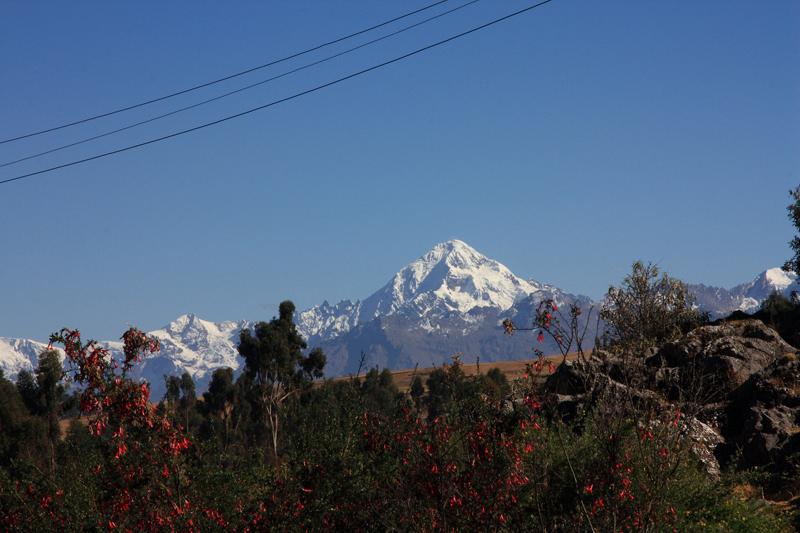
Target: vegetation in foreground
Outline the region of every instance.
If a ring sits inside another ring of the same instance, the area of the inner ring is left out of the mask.
[[[43,353],[36,375],[0,381],[0,420],[1,424],[0,519],[4,529],[32,530],[67,529],[179,531],[229,529],[246,531],[346,529],[361,530],[722,531],[790,531],[790,516],[743,489],[741,475],[710,478],[684,438],[686,418],[679,412],[634,405],[627,396],[604,392],[589,409],[566,418],[536,379],[544,364],[532,363],[524,377],[509,382],[500,371],[468,376],[458,360],[432,373],[425,383],[414,379],[408,393],[399,393],[388,371],[369,370],[361,379],[329,381],[312,386],[324,367],[324,355],[317,350],[303,356],[304,345],[292,322],[293,306],[285,301],[279,317],[243,335],[240,349],[247,365],[238,380],[228,368],[216,371],[208,391],[198,401],[190,377],[168,378],[166,396],[157,406],[149,402],[147,385],[128,380],[127,373],[141,358],[158,349],[157,341],[132,328],[123,335],[125,359],[113,362],[103,348],[66,329],[52,339],[64,347],[79,394],[67,398],[56,353]],[[539,317],[545,332],[556,332],[552,301]],[[88,423],[74,420],[62,436],[58,421],[69,412],[82,414]]]
[[[608,305],[599,313],[610,329],[589,354],[583,347],[588,319],[578,307],[560,311],[553,301],[542,302],[530,328],[504,323],[507,334],[533,329],[539,338],[550,334],[566,356],[577,351],[575,365],[564,364],[543,383],[539,376],[552,372],[540,351],[522,376],[510,381],[500,370],[468,375],[457,358],[423,378],[414,376],[407,391],[399,392],[389,371],[369,370],[364,376],[320,382],[325,363],[324,353],[307,349],[293,322],[294,305],[284,301],[276,318],[242,334],[239,349],[246,365],[237,378],[229,368],[215,371],[208,390],[198,399],[191,376],[166,377],[167,393],[158,404],[151,403],[148,384],[132,381],[127,374],[142,358],[158,350],[158,341],[133,328],[123,334],[124,358],[114,361],[105,349],[73,330],[62,330],[50,339],[67,354],[66,374],[55,350],[42,353],[35,373],[21,373],[15,384],[0,375],[0,525],[4,530],[251,531],[349,530],[362,531],[702,531],[781,532],[800,528],[790,504],[776,505],[761,495],[777,486],[797,489],[798,462],[790,456],[781,469],[745,469],[731,451],[726,472],[713,471],[691,437],[719,383],[699,374],[701,367],[656,369],[659,379],[675,374],[664,395],[654,394],[644,378],[656,351],[707,321],[695,312],[684,284],[638,262],[628,279],[608,292]],[[797,347],[798,303],[774,296],[755,317],[777,329],[787,341]],[[790,215],[800,229],[800,193],[794,191]],[[797,361],[788,354],[767,369],[795,369]],[[797,253],[790,266],[800,264]]]

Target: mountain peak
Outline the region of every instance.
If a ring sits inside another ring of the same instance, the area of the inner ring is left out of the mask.
[[[459,239],[449,239],[451,240],[444,241],[437,244],[432,248],[431,252],[439,250],[448,251],[465,250],[474,253],[478,252],[472,247],[465,242]]]
[[[428,252],[419,259],[423,262],[434,263],[444,260],[448,265],[461,268],[472,266],[476,266],[487,261],[488,258],[461,240],[453,239],[437,244]]]
[[[165,330],[173,332],[180,332],[190,328],[196,329],[199,328],[204,328],[204,321],[198,317],[193,313],[187,313],[181,315],[165,326]]]
[[[773,267],[763,271],[750,281],[728,289],[717,287],[707,287],[703,285],[692,285],[691,287],[701,307],[712,313],[712,316],[724,316],[733,311],[739,310],[750,313],[758,310],[763,302],[773,293],[781,294],[787,298],[791,298],[792,291],[800,289],[797,272],[785,271],[779,267]]]
[[[431,250],[396,273],[388,284],[364,301],[360,319],[367,320],[375,316],[391,314],[406,306],[421,316],[426,316],[432,312],[451,312],[466,313],[477,307],[492,307],[502,310],[508,309],[518,300],[539,289],[536,285],[514,275],[507,267],[496,261],[488,258],[461,240],[453,239],[435,245]]]
[[[779,267],[775,267],[766,270],[756,279],[761,279],[768,286],[778,291],[783,291],[795,282],[797,275],[793,272],[788,272]]]

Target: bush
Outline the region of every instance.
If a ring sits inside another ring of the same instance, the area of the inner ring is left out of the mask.
[[[636,261],[633,265],[631,273],[623,281],[620,287],[610,287],[600,315],[607,325],[607,339],[613,343],[639,350],[668,341],[707,321],[708,317],[699,312],[694,305],[694,299],[683,282],[660,272],[657,266]]]

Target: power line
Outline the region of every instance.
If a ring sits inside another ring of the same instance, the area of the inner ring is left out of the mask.
[[[225,81],[280,63],[287,61],[320,49],[352,38],[432,8],[450,0],[437,0],[437,1],[415,10],[350,34],[315,46],[279,59],[210,81],[168,94],[138,103],[56,126],[6,139],[0,141],[0,145],[58,130],[84,123],[148,105],[184,94]]]
[[[380,37],[371,40],[356,46],[280,74],[245,86],[193,104],[112,130],[37,153],[6,162],[0,164],[0,168],[5,167],[46,155],[118,133],[174,115],[233,95],[265,84],[342,56],[397,35],[462,9],[476,3],[481,0],[471,0],[463,4]]]
[[[359,76],[395,63],[463,37],[517,16],[551,2],[553,0],[543,0],[529,6],[465,31],[402,55],[334,80],[251,109],[183,130],[111,151],[11,178],[0,180],[0,185],[96,160],[149,145],[209,127],[265,109],[281,104]]]

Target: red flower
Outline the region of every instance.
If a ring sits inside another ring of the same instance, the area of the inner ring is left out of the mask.
[[[533,452],[534,451],[534,447],[531,443],[527,443],[525,446],[524,450],[526,454],[529,454]]]
[[[115,459],[118,459],[126,454],[127,450],[127,447],[125,443],[121,443],[117,448],[115,455]]]
[[[52,497],[48,495],[41,498],[40,503],[40,507],[43,509],[47,509],[52,501]]]

